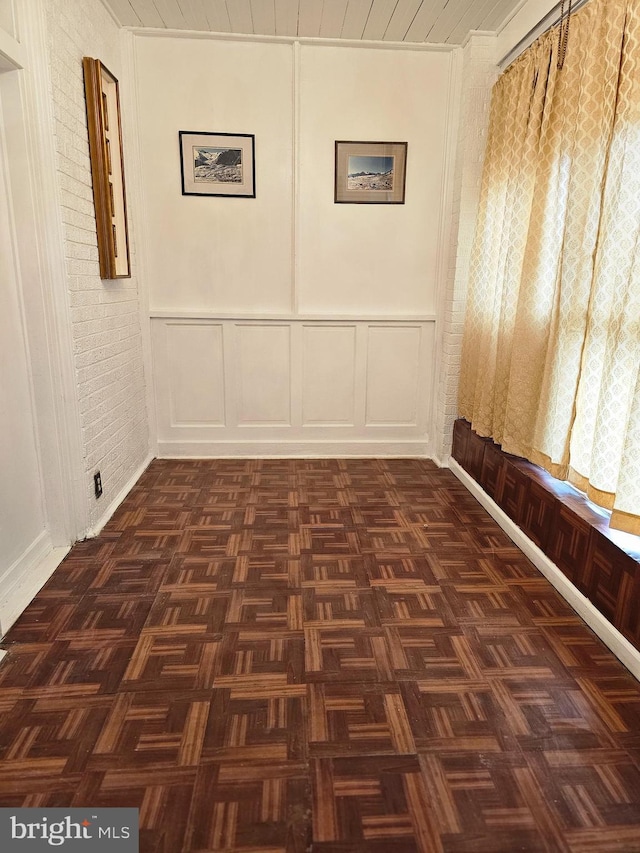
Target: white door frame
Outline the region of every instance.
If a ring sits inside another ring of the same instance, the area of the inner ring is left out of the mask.
[[[89,525],[83,459],[84,453],[76,384],[63,232],[54,143],[54,123],[50,94],[51,88],[43,4],[38,0],[24,0],[20,5],[20,28],[27,40],[17,46],[13,58],[3,43],[4,69],[15,68],[0,75],[0,94],[5,122],[5,139],[10,170],[11,196],[9,200],[15,221],[16,252],[23,282],[29,281],[25,310],[28,342],[32,362],[33,388],[45,515],[53,547],[68,546],[86,534]]]

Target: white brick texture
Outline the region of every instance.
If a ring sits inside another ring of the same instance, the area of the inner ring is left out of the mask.
[[[447,288],[444,303],[442,350],[438,388],[435,444],[437,457],[445,463],[451,452],[453,423],[457,416],[457,400],[462,336],[471,251],[478,205],[491,97],[491,89],[498,75],[495,59],[496,39],[494,35],[477,34],[471,36],[463,50],[461,107],[458,144],[454,177],[453,220]]]
[[[88,56],[100,59],[115,76],[121,79],[122,59],[121,35],[100,0],[46,0],[47,29],[61,218],[64,225],[66,267],[79,408],[81,419],[89,528],[99,525],[102,514],[145,460],[149,445],[144,369],[135,252],[131,218],[131,192],[129,196],[129,232],[133,277],[114,281],[100,281],[83,81],[82,58]],[[100,468],[105,495],[97,502],[93,493],[93,473]]]

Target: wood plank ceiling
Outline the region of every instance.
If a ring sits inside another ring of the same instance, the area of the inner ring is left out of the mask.
[[[471,30],[495,31],[520,4],[520,0],[103,0],[122,26],[192,30],[225,33],[278,36],[335,38],[376,41],[461,44]]]

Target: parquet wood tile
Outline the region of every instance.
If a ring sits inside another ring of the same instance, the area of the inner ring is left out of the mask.
[[[519,610],[530,613],[533,622],[537,625],[558,625],[576,623],[576,614],[566,601],[560,597],[546,581],[541,582],[539,578],[512,584],[510,588],[514,595],[518,597],[521,603]]]
[[[426,586],[421,580],[417,583],[410,581],[403,584],[394,584],[375,587],[374,591],[382,625],[387,626],[396,626],[409,625],[426,629],[440,628],[447,625],[452,627],[456,623],[441,586]]]
[[[423,556],[410,556],[379,554],[367,555],[368,580],[372,587],[380,586],[388,589],[392,588],[396,582],[399,587],[408,583],[436,587],[438,582],[429,559]]]
[[[490,619],[499,619],[503,620],[513,618],[515,602],[512,590],[503,585],[471,584],[453,584],[446,582],[441,585],[452,612],[457,621],[464,624],[483,623]]]
[[[270,633],[267,637],[260,628],[236,631],[225,631],[220,648],[220,653],[216,670],[216,685],[226,684],[233,687],[235,683],[243,681],[249,683],[253,678],[256,685],[260,679],[277,679],[280,684],[304,683],[305,677],[305,647],[304,636],[299,631]]]
[[[363,683],[371,681],[393,681],[393,675],[390,652],[382,628],[369,628],[335,625],[331,627],[304,627],[305,678],[308,683],[328,681],[343,681],[357,683]]]
[[[371,577],[371,559],[358,556],[345,556],[301,554],[298,564],[300,568],[300,585],[304,588],[320,590],[327,588],[332,589],[370,589]]]
[[[380,624],[379,617],[373,590],[333,588],[323,586],[319,589],[306,587],[302,593],[302,601],[304,626],[310,628],[322,628],[332,625],[345,628],[374,627]]]
[[[219,592],[227,592],[231,587],[233,578],[236,568],[237,558],[212,559],[199,556],[195,557],[180,555],[173,558],[167,567],[160,581],[159,591],[163,593],[194,592],[198,593]]]
[[[585,631],[583,626],[579,620],[571,624],[550,625],[543,627],[543,634],[558,658],[566,669],[574,675],[591,674],[598,672],[615,673],[619,672],[617,662],[594,634]]]
[[[561,833],[556,831],[556,823],[548,824],[538,816],[536,796],[540,794],[535,778],[521,752],[503,752],[488,754],[455,754],[423,757],[421,764],[428,791],[437,797],[443,808],[440,827],[440,849],[449,853],[480,851],[484,853],[511,853],[518,850],[544,851],[549,850],[568,851]]]
[[[481,674],[476,660],[460,627],[450,628],[433,628],[427,631],[420,627],[400,627],[385,627],[385,634],[389,648],[394,680],[401,682],[428,679],[439,681],[451,679],[480,678]]]
[[[82,597],[89,587],[95,580],[99,572],[108,561],[108,557],[94,559],[88,556],[74,556],[75,547],[49,580],[45,588],[40,591],[39,596],[40,601],[50,600],[54,603],[59,603],[61,598],[77,600]]]
[[[145,628],[130,655],[120,683],[120,691],[144,692],[175,689],[180,690],[212,688],[219,665],[221,650],[221,640],[193,632],[168,632]]]
[[[346,849],[339,844],[358,845],[355,849],[378,851],[424,851],[441,849],[437,830],[419,760],[416,755],[403,755],[395,757],[371,756],[311,759],[311,769],[314,786],[313,817],[313,836],[319,851]]]
[[[208,762],[199,769],[193,796],[191,811],[188,817],[182,849],[206,853],[210,851],[272,853],[305,853],[310,847],[310,826],[309,819],[311,802],[306,761],[270,761],[245,764]]]
[[[103,591],[112,591],[116,589],[121,593],[133,596],[153,596],[158,590],[166,574],[169,560],[144,560],[125,558],[105,560],[101,563],[89,585],[87,591],[97,593]]]
[[[411,527],[391,529],[380,528],[370,528],[359,531],[358,536],[360,552],[365,553],[371,552],[377,554],[402,555],[422,555],[428,545],[428,538],[421,526],[416,525]]]
[[[418,754],[442,757],[448,753],[457,754],[484,755],[517,751],[518,746],[511,727],[507,721],[508,713],[501,707],[495,692],[482,681],[453,681],[445,688],[438,688],[429,681],[402,685],[402,694],[409,711]]]
[[[56,640],[50,643],[20,644],[12,654],[6,667],[0,667],[0,686],[4,683],[30,688],[65,685],[84,686],[88,694],[116,692],[137,646],[137,639],[116,640],[102,646],[97,651],[94,636],[73,640]]]
[[[300,581],[301,561],[295,557],[266,555],[262,554],[258,556],[245,555],[238,557],[235,561],[231,584],[232,588],[265,588],[271,590],[283,588],[297,591],[300,587]]]
[[[90,589],[74,606],[70,618],[66,619],[63,627],[57,631],[56,638],[62,640],[85,639],[92,637],[98,645],[138,636],[148,617],[154,602],[154,596],[131,594],[125,590],[116,592],[112,591],[96,593]]]
[[[316,757],[381,754],[416,754],[416,747],[406,709],[397,684],[387,684],[319,683],[310,687],[308,716],[307,720],[310,755]]]
[[[281,589],[276,590],[245,588],[233,590],[230,595],[228,608],[224,624],[226,628],[240,629],[245,628],[259,628],[262,632],[287,630],[303,632],[303,609],[302,594],[299,590]]]
[[[160,591],[153,602],[148,614],[144,627],[145,631],[174,636],[190,634],[218,636],[223,628],[231,594],[227,592],[212,592],[208,590],[179,589],[175,591],[167,592]]]
[[[78,543],[5,639],[0,675],[0,806],[132,806],[140,809],[141,853],[567,853],[640,853],[640,687],[450,473],[420,460],[234,460],[154,460],[98,538]],[[504,471],[486,468],[498,496],[505,494]],[[560,557],[576,548],[564,537]]]
[[[38,596],[22,615],[12,629],[10,637],[12,643],[34,643],[51,641],[55,640],[73,616],[75,606],[83,599],[61,593],[52,597],[47,594]]]
[[[209,716],[202,743],[202,756],[204,760],[210,759],[233,762],[284,762],[305,760],[308,752],[308,746],[304,731],[304,722],[307,715],[307,688],[303,685],[287,685],[285,678],[277,675],[266,675],[262,677],[228,679],[223,676],[218,682],[229,687],[215,690],[211,699]]]

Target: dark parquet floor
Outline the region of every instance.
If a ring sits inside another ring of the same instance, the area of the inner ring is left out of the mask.
[[[396,853],[639,852],[640,848],[640,687],[449,472],[418,460],[230,460],[226,461],[154,461],[99,538],[78,544],[9,633],[0,670],[0,806],[138,806],[143,853],[218,851],[253,853]]]

